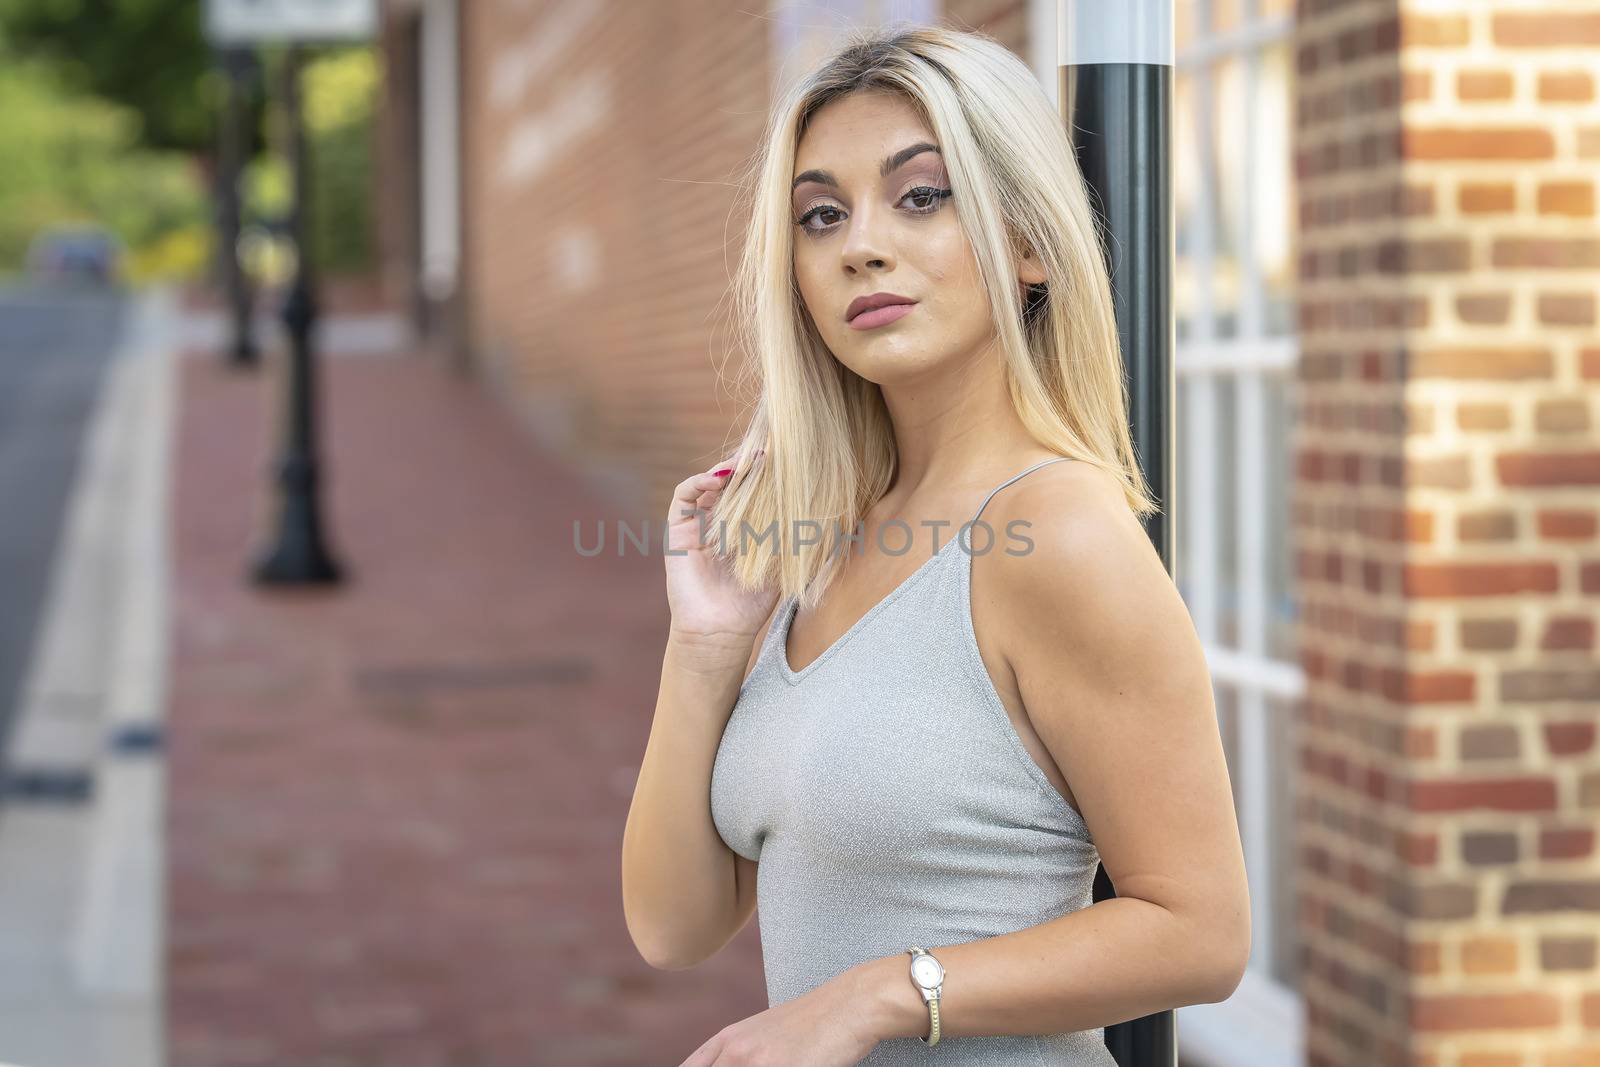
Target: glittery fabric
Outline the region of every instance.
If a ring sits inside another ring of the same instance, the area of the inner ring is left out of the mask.
[[[990,540],[981,527],[971,532],[972,549],[954,536],[804,669],[793,671],[787,660],[787,637],[797,601],[782,603],[724,730],[713,768],[710,799],[716,828],[731,850],[758,862],[757,910],[770,1006],[794,999],[866,960],[900,954],[913,944],[934,948],[1013,932],[1090,905],[1098,853],[1083,821],[1033,761],[1007,716],[979,654],[970,611],[971,559]],[[916,1038],[887,1039],[859,1063],[873,1067],[907,1064],[1115,1067],[1100,1029],[1047,1035],[946,1037],[931,1049]],[[1059,457],[1036,464],[991,490],[983,505],[1005,486]],[[1015,546],[998,527],[993,552]]]

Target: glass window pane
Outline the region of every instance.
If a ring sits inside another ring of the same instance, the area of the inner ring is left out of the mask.
[[[1214,257],[1211,275],[1214,292],[1215,333],[1219,338],[1237,337],[1241,294],[1240,256],[1242,209],[1249,179],[1249,156],[1246,147],[1244,83],[1243,61],[1237,56],[1220,60],[1214,67],[1214,93],[1209,125],[1212,140],[1205,147],[1212,170]]]
[[[1174,375],[1176,382],[1173,400],[1177,458],[1174,495],[1177,512],[1174,539],[1174,567],[1177,587],[1185,602],[1192,605],[1192,560],[1191,551],[1194,505],[1189,488],[1193,483],[1189,468],[1194,450],[1187,443],[1184,417],[1190,385],[1188,375]]]
[[[1272,977],[1292,988],[1299,988],[1301,975],[1298,947],[1300,943],[1297,916],[1296,808],[1298,792],[1299,701],[1287,702],[1268,698],[1266,702],[1266,721],[1269,732],[1268,749],[1272,771],[1270,832],[1274,856],[1271,879],[1273,931],[1273,950],[1268,969]]]
[[[1210,28],[1213,33],[1224,33],[1239,28],[1245,17],[1245,0],[1210,0]]]
[[[1297,633],[1297,594],[1293,564],[1292,478],[1291,459],[1292,433],[1291,384],[1282,375],[1273,374],[1264,377],[1265,428],[1267,447],[1264,459],[1267,557],[1261,564],[1265,567],[1266,609],[1266,654],[1273,660],[1294,661],[1298,656]]]
[[[1294,277],[1298,226],[1292,153],[1291,58],[1289,41],[1280,41],[1261,50],[1256,88],[1251,104],[1255,111],[1256,139],[1252,149],[1252,174],[1255,185],[1251,197],[1254,257],[1264,290],[1264,332],[1270,336],[1288,335],[1295,330]]]
[[[1189,378],[1184,374],[1173,374],[1173,410],[1174,434],[1178,435],[1178,470],[1173,471],[1173,495],[1176,499],[1167,506],[1179,513],[1167,512],[1173,522],[1173,578],[1178,586],[1178,596],[1189,601],[1189,513],[1192,508],[1189,503],[1189,488],[1184,477],[1184,458],[1189,450],[1184,443],[1184,404],[1189,393]]]
[[[1194,40],[1198,31],[1199,7],[1198,0],[1174,0],[1173,16],[1174,20],[1174,48],[1176,53],[1182,54]]]
[[[1172,181],[1174,205],[1175,247],[1172,295],[1178,340],[1183,341],[1192,336],[1191,320],[1198,311],[1196,282],[1201,268],[1197,261],[1196,225],[1200,191],[1200,162],[1197,155],[1197,102],[1195,96],[1195,78],[1187,73],[1177,73],[1174,79],[1172,142]]]
[[[1237,387],[1234,375],[1217,375],[1215,391],[1217,439],[1214,444],[1216,469],[1213,474],[1217,487],[1217,500],[1198,502],[1191,506],[1207,508],[1216,518],[1218,560],[1214,561],[1217,586],[1218,643],[1225,647],[1237,648],[1239,644],[1239,580],[1237,502],[1239,495],[1237,477]]]
[[[1227,762],[1235,809],[1239,810],[1243,771],[1239,755],[1238,732],[1238,701],[1236,688],[1230,684],[1217,682],[1213,687],[1219,730]]]

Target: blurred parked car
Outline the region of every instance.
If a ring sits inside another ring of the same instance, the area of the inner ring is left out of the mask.
[[[30,244],[27,263],[30,276],[41,283],[109,286],[119,282],[122,256],[122,244],[115,235],[102,227],[90,225],[52,227],[39,233]]]

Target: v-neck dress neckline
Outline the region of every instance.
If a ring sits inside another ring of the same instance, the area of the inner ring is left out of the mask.
[[[775,660],[778,674],[792,686],[800,684],[894,602],[911,589],[943,559],[954,554],[962,539],[962,531],[967,531],[969,547],[972,525],[978,521],[988,504],[998,492],[1035,470],[1068,458],[1057,456],[1035,463],[991,489],[969,519],[958,527],[950,540],[897,585],[870,607],[845,631],[806,666],[797,670],[791,666],[788,650],[788,639],[793,620],[798,611],[799,598],[792,596],[782,612],[781,625],[773,625],[777,631]],[[971,547],[959,549],[970,556]]]
[[[777,661],[781,675],[791,684],[798,684],[843,646],[858,632],[913,586],[960,542],[959,532],[897,585],[864,612],[853,624],[806,666],[797,670],[792,667],[787,649],[787,644],[792,622],[798,611],[799,598],[791,598],[784,611],[781,628],[777,638]]]

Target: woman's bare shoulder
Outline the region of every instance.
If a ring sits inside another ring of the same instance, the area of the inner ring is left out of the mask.
[[[1013,542],[1011,551],[997,554],[1022,564],[1003,568],[1008,572],[1027,574],[1033,569],[1028,562],[1037,550],[1044,552],[1043,559],[1057,563],[1077,545],[1080,551],[1087,542],[1105,537],[1130,542],[1135,533],[1143,537],[1143,528],[1129,507],[1121,482],[1112,474],[1087,462],[1068,462],[1048,465],[1032,472],[995,497],[983,514],[1001,540]],[[1018,546],[1019,537],[1033,543]]]
[[[1146,618],[1167,627],[1188,622],[1173,613],[1181,604],[1174,583],[1141,522],[1129,506],[1121,482],[1112,474],[1088,463],[1051,464],[1019,482],[1016,494],[998,496],[991,506],[1000,550],[992,567],[994,595],[1004,601],[1004,642],[1008,653],[1017,646],[1010,636],[1040,632],[1041,627],[1084,648],[1083,639],[1105,640],[1104,620],[1131,610],[1159,609]]]

